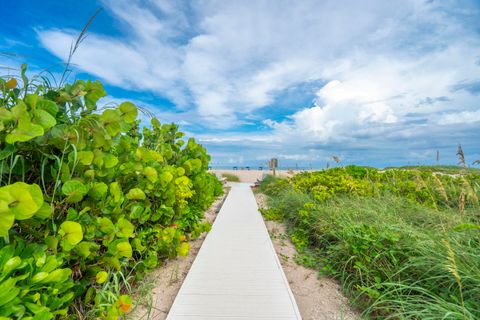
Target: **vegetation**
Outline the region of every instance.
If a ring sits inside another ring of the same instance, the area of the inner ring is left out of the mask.
[[[269,196],[269,209],[263,211],[268,218],[282,220],[287,223],[292,240],[301,254],[300,261],[338,279],[345,290],[367,318],[386,319],[480,319],[480,214],[479,208],[480,174],[458,169],[452,175],[435,173],[428,169],[389,169],[382,171],[365,167],[350,166],[311,173],[302,173],[288,179],[271,179],[264,181],[260,187]]]
[[[222,177],[226,178],[227,181],[234,182],[240,182],[240,178],[237,175],[229,173],[222,173]]]
[[[204,211],[222,191],[221,184],[214,175],[207,173],[209,158],[204,148],[192,139],[185,141],[175,124],[161,124],[155,117],[151,121],[151,127],[140,128],[136,105],[126,101],[115,108],[99,109],[96,102],[107,94],[100,82],[78,80],[54,89],[46,79],[36,78],[31,81],[25,75],[26,66],[22,66],[20,79],[0,77],[0,319],[106,318],[117,320],[132,309],[132,301],[128,293],[132,285],[165,259],[187,254],[189,247],[187,241],[210,228],[209,224],[201,222]]]

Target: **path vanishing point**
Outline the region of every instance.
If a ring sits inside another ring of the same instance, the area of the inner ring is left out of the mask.
[[[225,201],[190,270],[178,294],[168,315],[167,320],[210,320],[223,319],[234,320],[259,319],[263,320],[292,319],[301,319],[296,303],[274,249],[262,217],[258,210],[255,198],[249,184],[243,183],[232,183],[232,188]]]

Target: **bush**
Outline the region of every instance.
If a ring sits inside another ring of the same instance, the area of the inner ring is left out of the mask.
[[[142,278],[144,273],[156,267],[161,260],[187,254],[189,238],[209,229],[209,225],[201,222],[203,212],[222,191],[221,184],[215,176],[207,172],[209,160],[206,150],[193,139],[183,140],[183,134],[175,124],[161,124],[155,117],[151,121],[151,127],[140,129],[136,105],[126,101],[115,108],[99,110],[96,101],[107,94],[100,82],[78,80],[59,88],[52,88],[46,83],[29,83],[22,65],[22,88],[17,88],[16,79],[0,80],[0,178],[0,208],[2,215],[0,219],[0,262],[6,265],[0,275],[0,288],[8,288],[13,300],[1,300],[0,305],[0,317],[16,317],[48,319],[65,314],[69,306],[69,319],[88,311],[90,316],[115,319],[131,310],[131,300],[126,294],[131,282]],[[108,295],[109,282],[119,273],[135,275]],[[78,305],[73,310],[72,301]]]
[[[303,259],[324,273],[329,274],[340,280],[345,290],[364,311],[364,315],[373,318],[404,319],[440,319],[448,315],[448,319],[480,319],[480,260],[478,253],[480,246],[480,217],[478,213],[478,177],[470,173],[457,176],[436,176],[430,171],[425,172],[391,169],[384,172],[360,167],[347,167],[318,172],[299,174],[289,179],[273,180],[263,188],[270,192],[268,213],[276,218],[286,220],[293,243],[309,259]],[[460,197],[463,193],[465,207],[461,207]],[[443,192],[439,191],[438,185],[443,186]]]
[[[227,181],[234,182],[240,182],[240,178],[237,175],[229,173],[222,173],[222,177],[226,178]]]

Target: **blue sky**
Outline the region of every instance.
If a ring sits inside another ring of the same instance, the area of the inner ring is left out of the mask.
[[[440,151],[441,164],[456,164],[456,144],[461,143],[470,162],[480,158],[479,130],[480,118],[480,1],[448,1],[401,0],[396,1],[234,0],[169,1],[165,0],[46,1],[2,0],[0,26],[0,53],[16,53],[15,58],[0,54],[0,66],[4,72],[15,73],[21,63],[26,62],[32,74],[49,67],[55,76],[61,71],[72,42],[92,13],[99,7],[104,8],[90,26],[87,37],[73,58],[76,73],[71,77],[101,79],[110,95],[102,103],[130,100],[151,111],[163,122],[177,122],[188,135],[196,137],[210,151],[213,165],[261,165],[275,155],[283,166],[324,166],[336,154],[346,164],[352,163],[379,166],[435,163],[436,150]]]

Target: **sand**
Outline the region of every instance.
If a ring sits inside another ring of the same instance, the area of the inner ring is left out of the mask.
[[[265,221],[267,227],[276,251],[300,311],[303,320],[321,320],[360,319],[358,313],[349,306],[348,301],[342,294],[340,285],[334,280],[325,276],[319,276],[318,272],[300,265],[295,262],[296,249],[286,232],[285,226],[281,223],[273,221]],[[254,193],[260,208],[266,207],[266,199],[264,194]]]
[[[221,175],[222,173],[226,173],[235,175],[239,177],[241,182],[245,182],[252,183],[256,182],[257,180],[261,180],[264,176],[268,174],[272,174],[272,170],[216,170],[211,170],[213,173]],[[292,176],[296,172],[300,171],[282,170],[277,170],[275,174],[281,177],[285,177]]]

